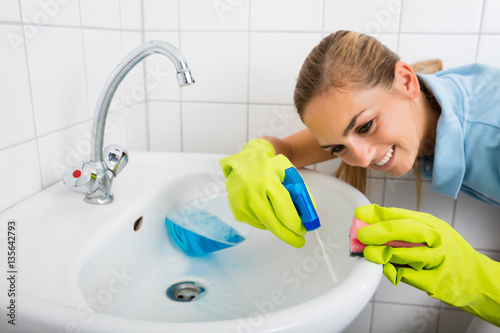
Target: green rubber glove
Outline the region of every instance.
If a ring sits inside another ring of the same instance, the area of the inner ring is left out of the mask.
[[[302,247],[305,243],[304,235],[306,231],[294,206],[289,193],[282,184],[286,169],[294,165],[282,154],[276,156],[274,148],[271,143],[263,139],[255,139],[248,142],[240,152],[221,160],[220,164],[226,179],[226,188],[228,192],[228,200],[234,216],[236,220],[247,223],[259,229],[267,229],[280,239],[295,247]]]
[[[430,296],[440,300],[450,305],[461,308],[466,311],[495,325],[500,326],[500,263],[492,260],[478,252],[447,223],[429,214],[396,208],[385,208],[374,205],[358,207],[355,212],[355,217],[371,225],[358,229],[357,236],[361,242],[368,245],[363,252],[366,259],[383,265],[384,274],[395,286],[401,281],[426,292]],[[426,243],[428,247],[396,248],[379,245],[394,240],[400,240],[415,243]]]

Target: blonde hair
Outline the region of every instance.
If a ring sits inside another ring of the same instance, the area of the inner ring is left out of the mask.
[[[392,85],[394,80],[394,71],[396,63],[400,60],[399,56],[371,36],[350,31],[338,31],[325,37],[310,53],[304,62],[298,77],[294,93],[294,104],[301,118],[306,107],[313,98],[324,93],[332,87],[347,89],[367,89],[379,86],[389,89]],[[351,166],[342,161],[339,167],[333,175],[350,184],[362,192],[366,193],[367,168]],[[424,73],[433,73],[442,69],[442,62],[436,59],[416,63],[411,65],[415,72]],[[421,174],[416,162],[413,167],[416,179],[418,196],[417,207],[420,203],[421,181]],[[429,99],[428,91],[423,86]]]

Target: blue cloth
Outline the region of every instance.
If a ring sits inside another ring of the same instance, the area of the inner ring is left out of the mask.
[[[441,107],[441,114],[438,121],[434,156],[422,158],[421,161],[424,165],[421,169],[424,177],[431,178],[431,187],[437,191],[456,199],[460,191],[489,204],[500,206],[500,69],[479,64],[473,64],[465,66],[454,68],[427,75],[417,74],[433,94]]]

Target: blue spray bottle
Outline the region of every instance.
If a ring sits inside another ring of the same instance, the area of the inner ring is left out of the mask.
[[[312,231],[320,227],[320,222],[314,206],[306,186],[302,178],[294,166],[285,170],[285,176],[283,184],[289,192],[298,214],[304,226],[307,231]]]

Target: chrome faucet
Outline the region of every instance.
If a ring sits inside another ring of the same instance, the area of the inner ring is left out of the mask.
[[[159,41],[150,41],[141,45],[132,51],[119,63],[106,82],[98,99],[92,127],[91,162],[81,163],[77,166],[69,167],[63,177],[64,184],[70,191],[86,195],[84,201],[91,204],[106,204],[113,201],[113,194],[110,193],[113,180],[126,165],[128,161],[128,154],[125,149],[117,145],[110,145],[103,150],[104,132],[108,112],[111,101],[119,85],[123,79],[134,66],[149,55],[158,53],[166,56],[173,62],[177,72],[177,79],[180,87],[194,84],[195,80],[185,58],[177,48],[167,42]]]

